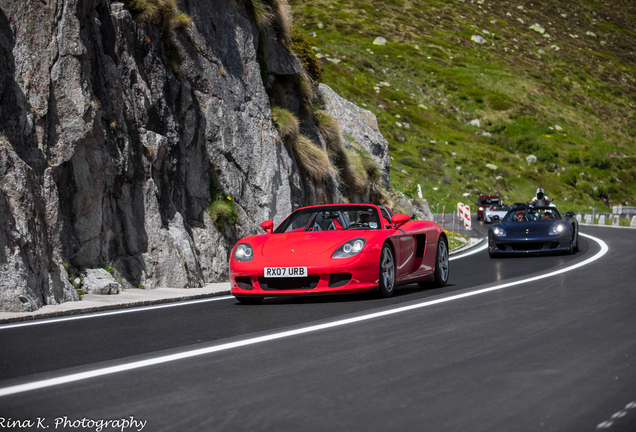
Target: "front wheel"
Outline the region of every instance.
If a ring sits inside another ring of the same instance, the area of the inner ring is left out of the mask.
[[[381,297],[387,298],[393,295],[395,284],[395,263],[392,250],[386,243],[382,249],[379,270],[379,293]]]
[[[439,287],[443,287],[447,284],[449,276],[449,253],[447,241],[444,237],[440,237],[438,241],[437,250],[436,265],[434,275],[434,286]]]
[[[575,253],[579,251],[579,235],[578,230],[576,230],[575,235],[575,243],[573,248],[573,252]]]

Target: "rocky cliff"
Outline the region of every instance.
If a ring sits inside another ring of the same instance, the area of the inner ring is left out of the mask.
[[[78,299],[77,288],[91,289],[82,280],[88,269],[106,268],[123,287],[191,287],[227,278],[228,251],[240,236],[258,233],[261,221],[271,218],[277,223],[299,205],[342,200],[348,193],[335,169],[321,182],[303,175],[291,148],[281,138],[273,122],[267,88],[277,81],[284,83],[304,74],[303,65],[282,45],[255,24],[243,1],[180,1],[179,8],[193,17],[190,27],[167,44],[162,28],[139,20],[123,3],[100,0],[0,0],[0,311],[35,310],[43,305]],[[354,132],[356,120],[348,115],[343,127],[382,164],[384,184],[388,181],[388,149],[370,113],[362,113],[365,130]],[[301,118],[301,132],[326,151],[325,141],[309,114],[303,111],[303,99],[287,87],[284,104]],[[238,215],[238,223],[221,225],[213,223],[207,210],[214,198],[212,189],[230,197]],[[169,49],[177,50],[178,66],[173,66]]]

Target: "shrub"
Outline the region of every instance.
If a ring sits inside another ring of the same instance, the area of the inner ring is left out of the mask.
[[[278,130],[283,140],[294,139],[299,135],[299,121],[292,112],[281,107],[275,106],[271,106],[272,114],[272,118],[276,127]]]
[[[335,172],[325,151],[316,145],[308,138],[299,134],[293,142],[293,149],[297,162],[306,174],[314,180],[325,181]]]

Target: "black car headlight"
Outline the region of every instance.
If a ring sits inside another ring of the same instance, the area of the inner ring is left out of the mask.
[[[497,226],[492,229],[494,235],[498,237],[505,237],[506,235],[506,231],[502,228],[504,227]]]
[[[354,256],[362,250],[366,244],[366,240],[362,238],[356,238],[345,243],[340,247],[333,253],[332,258],[336,259],[347,258]]]
[[[252,261],[253,255],[253,249],[249,244],[245,243],[240,243],[242,244],[237,245],[234,251],[234,259],[240,262],[248,262]]]
[[[562,223],[558,223],[551,226],[549,231],[549,235],[559,235],[563,233],[566,229],[566,226]]]

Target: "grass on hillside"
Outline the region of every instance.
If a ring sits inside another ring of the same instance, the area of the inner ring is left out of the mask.
[[[474,204],[479,193],[499,193],[506,202],[528,201],[540,185],[562,210],[633,203],[636,196],[636,32],[636,4],[626,0],[616,0],[609,8],[603,1],[557,1],[464,2],[452,0],[359,1],[297,0],[291,2],[296,27],[311,40],[314,53],[322,55],[323,82],[356,104],[376,114],[381,132],[388,139],[391,159],[391,187],[412,195],[419,183],[429,204],[453,205],[458,201]],[[388,39],[388,45],[373,45],[377,35]],[[471,36],[482,36],[484,44],[471,41]],[[539,161],[530,164],[525,158],[534,154]],[[530,26],[544,29],[543,34]]]

